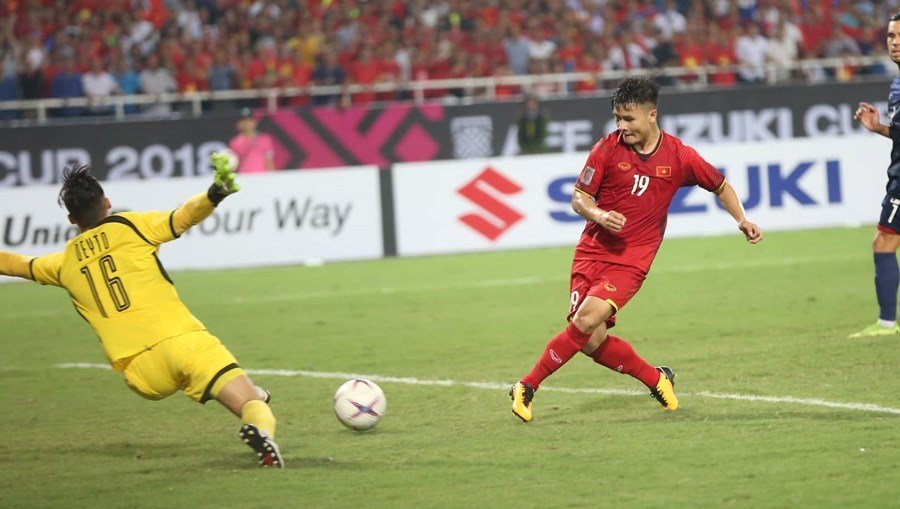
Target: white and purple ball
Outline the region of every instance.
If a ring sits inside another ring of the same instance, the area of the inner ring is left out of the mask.
[[[224,155],[227,159],[227,164],[230,171],[236,172],[240,164],[239,158],[236,153],[229,148],[225,147],[217,151],[219,154]]]
[[[372,381],[364,379],[354,379],[346,382],[339,387],[334,396],[333,409],[339,421],[349,428],[358,431],[363,431],[373,428],[384,416],[386,409],[386,400],[382,389]]]

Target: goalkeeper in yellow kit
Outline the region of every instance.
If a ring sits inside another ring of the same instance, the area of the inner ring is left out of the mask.
[[[160,245],[173,240],[208,217],[225,197],[239,190],[225,156],[212,154],[216,178],[207,192],[193,196],[177,209],[170,211],[109,213],[111,205],[102,188],[86,166],[74,166],[64,172],[59,201],[69,211],[68,220],[80,228],[81,233],[66,243],[64,251],[36,258],[0,251],[0,274],[20,277],[67,290],[78,313],[93,327],[113,368],[123,373],[126,385],[146,399],[159,400],[181,390],[200,404],[215,398],[242,420],[239,437],[257,452],[261,466],[283,467],[284,463],[274,439],[275,419],[268,405],[269,394],[254,385],[237,363],[235,358],[183,304],[157,256]]]

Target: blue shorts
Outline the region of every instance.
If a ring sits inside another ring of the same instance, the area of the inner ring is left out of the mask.
[[[900,199],[889,194],[885,196],[882,205],[882,210],[878,225],[879,230],[889,234],[900,235]]]

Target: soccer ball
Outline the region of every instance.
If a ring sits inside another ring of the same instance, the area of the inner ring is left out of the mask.
[[[221,149],[216,152],[227,157],[228,159],[228,169],[232,171],[236,171],[239,165],[239,159],[235,152],[230,149],[226,147]]]
[[[335,414],[340,422],[349,428],[358,431],[368,430],[375,426],[385,414],[386,406],[386,400],[382,389],[372,381],[364,379],[354,379],[346,382],[339,387],[334,396],[333,407]]]

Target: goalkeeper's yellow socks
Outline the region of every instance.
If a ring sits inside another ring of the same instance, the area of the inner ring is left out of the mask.
[[[241,412],[241,420],[243,424],[254,424],[260,431],[265,431],[270,438],[274,438],[276,429],[276,420],[270,408],[265,402],[258,400],[252,400],[243,406]]]

